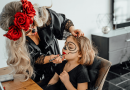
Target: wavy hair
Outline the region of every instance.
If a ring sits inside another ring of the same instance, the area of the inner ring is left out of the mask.
[[[96,52],[95,50],[96,50],[93,46],[88,38],[84,36],[80,36],[79,38],[71,35],[66,38],[72,37],[73,40],[77,43],[79,47],[79,51],[78,51],[82,56],[78,61],[78,63],[83,65],[83,64],[87,65],[91,65],[93,63]]]
[[[13,74],[21,74],[25,75],[26,79],[24,81],[28,80],[29,78],[30,77],[34,75],[33,67],[31,65],[30,57],[26,44],[26,39],[25,32],[24,30],[20,30],[22,31],[22,38],[21,36],[18,40],[14,41],[9,39],[6,40],[6,50],[8,55],[7,64],[8,65],[12,68],[13,68]],[[19,1],[15,1],[11,2],[5,5],[5,6],[2,11],[0,15],[0,26],[3,30],[7,30],[11,24],[12,24],[14,19],[14,15],[18,12],[22,11],[21,10],[22,3]]]
[[[48,14],[47,8],[51,8],[52,7],[52,3],[51,6],[45,6],[39,7],[39,5],[38,4],[34,4],[34,8],[36,12],[36,16],[35,14],[34,19],[35,22],[33,23],[39,27],[43,27],[43,25],[47,22],[49,17],[49,12]]]

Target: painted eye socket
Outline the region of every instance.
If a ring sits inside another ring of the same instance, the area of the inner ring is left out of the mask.
[[[30,31],[31,33],[31,29],[29,29],[25,34],[27,35]]]
[[[69,49],[74,49],[71,47],[69,47]]]

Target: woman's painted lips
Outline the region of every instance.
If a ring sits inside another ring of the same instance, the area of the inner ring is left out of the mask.
[[[63,54],[66,54],[64,51]]]

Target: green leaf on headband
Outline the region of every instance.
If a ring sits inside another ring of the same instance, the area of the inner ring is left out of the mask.
[[[8,29],[5,30],[8,31]]]

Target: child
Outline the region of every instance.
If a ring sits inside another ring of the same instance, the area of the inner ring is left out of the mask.
[[[46,89],[43,90],[84,90],[88,89],[88,82],[90,82],[87,70],[83,65],[85,64],[86,65],[91,65],[93,62],[95,55],[95,53],[91,44],[88,38],[87,38],[83,36],[79,37],[79,38],[72,36],[68,36],[66,40],[65,45],[62,50],[62,53],[65,54],[65,56],[64,54],[66,60],[62,62],[63,63],[57,65],[55,69],[55,73],[51,80],[49,82]],[[55,84],[57,83],[57,81],[59,85],[57,88]]]

